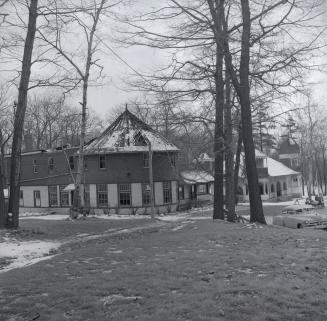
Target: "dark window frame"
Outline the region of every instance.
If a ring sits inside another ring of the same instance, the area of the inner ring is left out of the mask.
[[[55,169],[55,164],[54,159],[53,157],[49,157],[48,160],[48,171],[49,173],[53,173]]]
[[[149,153],[145,153],[147,152],[143,153],[143,167],[145,168],[149,168]]]
[[[64,191],[64,188],[67,186],[65,185],[60,185],[59,188],[60,203],[60,207],[68,207],[70,206],[69,201],[69,193],[68,191]],[[67,202],[64,203],[63,200],[64,198]]]
[[[168,204],[172,203],[172,190],[171,181],[164,181],[163,183],[162,181],[163,195],[163,202],[164,204]]]
[[[149,183],[143,183],[142,186],[142,202],[143,206],[151,206],[151,193],[150,188],[151,188]],[[147,189],[147,187],[148,185],[149,189]]]
[[[52,185],[48,186],[48,193],[49,203],[49,207],[58,207],[58,194],[57,185]],[[55,198],[56,202],[55,204],[51,202],[55,199],[53,197],[55,194]],[[55,193],[54,194],[54,189],[55,189]],[[50,190],[53,189],[53,191]]]
[[[132,197],[131,184],[127,184],[119,184],[118,187],[118,199],[119,207],[128,207],[132,206]],[[127,187],[128,188],[123,188],[123,187]]]
[[[38,168],[37,159],[33,159],[33,173],[36,174],[38,173]]]
[[[109,202],[108,201],[108,188],[107,184],[97,184],[97,205],[99,208],[108,207]],[[103,188],[104,187],[106,188]]]
[[[180,200],[184,200],[185,198],[185,190],[184,185],[179,185],[178,188],[178,199]]]
[[[106,170],[107,166],[107,159],[105,154],[99,154],[99,163],[98,165],[100,170]]]
[[[72,156],[69,156],[69,168],[70,170],[74,170],[75,166],[74,160],[74,156],[70,155]]]

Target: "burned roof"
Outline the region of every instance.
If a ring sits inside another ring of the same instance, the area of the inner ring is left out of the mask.
[[[102,152],[104,153],[127,152],[139,152],[148,150],[149,143],[151,143],[151,147],[153,151],[161,151],[176,152],[179,150],[175,145],[171,143],[164,137],[153,129],[147,124],[134,115],[127,108],[102,134],[85,145],[85,153],[89,154]]]

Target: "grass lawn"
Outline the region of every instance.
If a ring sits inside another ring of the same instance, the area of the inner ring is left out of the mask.
[[[53,239],[72,238],[81,233],[91,234],[102,233],[100,237],[64,246],[55,257],[21,269],[17,269],[0,274],[0,320],[17,321],[43,320],[50,321],[72,320],[77,321],[119,320],[166,321],[182,320],[197,321],[205,320],[298,321],[327,321],[326,303],[327,291],[327,232],[307,229],[297,230],[270,226],[255,228],[240,224],[213,222],[209,220],[188,220],[172,223],[154,222],[150,220],[58,222],[26,220],[25,230],[29,230],[38,223],[46,225],[39,237]],[[145,224],[149,228],[111,235],[107,229],[136,228]]]

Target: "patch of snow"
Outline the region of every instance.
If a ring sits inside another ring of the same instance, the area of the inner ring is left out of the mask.
[[[273,220],[273,217],[271,216],[266,216],[265,218],[267,225],[272,225],[273,223],[272,224]],[[250,215],[242,215],[242,217],[246,219],[246,220],[250,220]],[[251,225],[255,223],[250,223],[246,225]]]
[[[47,215],[34,215],[24,216],[20,218],[25,220],[28,219],[33,219],[50,220],[65,220],[69,219],[69,215],[65,214],[51,214]]]
[[[175,215],[169,215],[157,217],[158,220],[163,221],[172,222],[181,221],[186,219],[190,217],[189,214],[182,214],[178,215],[179,214]]]
[[[101,300],[105,306],[108,305],[112,304],[116,302],[124,302],[128,303],[129,302],[133,302],[142,299],[142,297],[140,296],[125,296],[118,294],[112,294],[114,295],[110,295],[103,298]]]
[[[100,214],[98,215],[90,215],[86,217],[91,218],[103,219],[112,220],[119,220],[136,219],[151,219],[151,216],[149,215],[124,215],[112,214],[108,215],[104,214]]]
[[[49,255],[50,251],[54,250],[60,247],[61,243],[55,242],[36,241],[32,241],[20,242],[14,239],[9,240],[7,238],[6,241],[0,244],[0,258],[7,258],[12,262],[0,270],[0,274],[1,273],[17,268],[25,267],[50,258],[55,255]]]

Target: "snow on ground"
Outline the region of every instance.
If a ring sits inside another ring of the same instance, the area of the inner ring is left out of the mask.
[[[5,242],[0,243],[0,260],[8,260],[10,263],[0,270],[0,274],[1,273],[14,269],[34,264],[40,261],[47,260],[55,255],[50,255],[52,251],[58,248],[62,244],[58,242],[32,241],[20,242],[14,239],[5,238]]]
[[[112,214],[108,215],[104,214],[99,214],[97,215],[89,215],[86,217],[91,218],[102,219],[113,220],[117,220],[134,219],[147,219],[151,218],[151,215],[124,215]]]
[[[271,216],[266,216],[265,218],[266,222],[268,225],[272,225],[273,223],[273,217]],[[247,220],[250,220],[250,215],[242,215],[243,218]]]
[[[31,215],[20,217],[20,219],[24,219],[24,220],[29,219],[33,219],[50,220],[65,220],[69,219],[69,215],[61,214],[57,214],[39,215],[33,215],[33,214]]]

